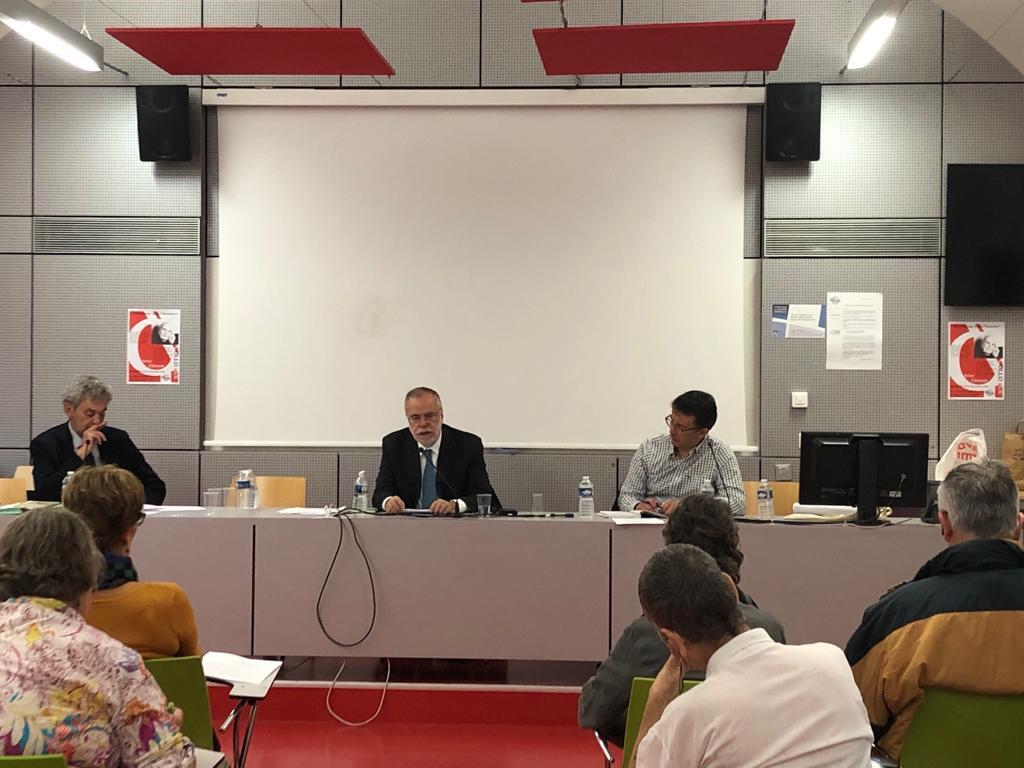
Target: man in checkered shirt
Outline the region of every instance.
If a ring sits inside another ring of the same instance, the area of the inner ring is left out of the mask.
[[[633,457],[619,496],[619,506],[622,510],[659,511],[666,515],[675,510],[681,498],[701,491],[709,481],[716,497],[727,502],[735,516],[743,516],[745,511],[745,495],[737,460],[730,447],[708,434],[718,419],[715,399],[710,394],[699,391],[688,391],[675,399],[671,405],[672,413],[665,419],[669,434],[649,439],[640,445]]]

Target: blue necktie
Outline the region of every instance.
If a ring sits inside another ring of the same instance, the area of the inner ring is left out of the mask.
[[[437,499],[435,467],[432,460],[432,449],[429,448],[420,450],[425,458],[425,464],[422,473],[420,503],[421,508],[426,509]]]

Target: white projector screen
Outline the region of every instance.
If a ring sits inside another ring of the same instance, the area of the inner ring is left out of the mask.
[[[448,423],[480,434],[487,445],[517,447],[629,447],[662,430],[671,399],[688,388],[710,391],[720,403],[716,435],[733,445],[747,445],[742,246],[744,189],[745,107],[735,106],[470,107],[229,107],[218,109],[220,258],[211,273],[208,303],[207,436],[209,443],[367,445],[404,424],[402,395],[416,385],[440,390]]]

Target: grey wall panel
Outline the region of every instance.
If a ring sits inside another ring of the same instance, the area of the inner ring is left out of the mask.
[[[201,154],[201,133],[199,129],[198,91],[193,92],[192,121],[193,160],[189,162],[163,163],[139,161],[134,88],[37,88],[35,123],[35,213],[39,215],[120,216],[200,216]],[[69,172],[73,172],[74,184],[68,184]]]
[[[32,148],[32,90],[24,87],[0,87],[0,185],[0,214],[13,215],[31,214]],[[12,34],[5,37],[17,36]]]
[[[360,470],[366,472],[368,498],[372,499],[375,488],[375,481],[381,458],[381,452],[379,448],[367,448],[365,449],[347,449],[339,451],[338,488],[339,497],[337,502],[339,506],[346,505],[351,506],[355,480]]]
[[[395,71],[395,76],[378,78],[347,76],[342,79],[343,85],[349,87],[388,87],[411,86],[436,87],[470,87],[479,85],[479,36],[480,14],[479,0],[347,0],[343,4],[343,25],[362,27]]]
[[[126,254],[163,255],[198,255],[200,250],[200,222],[198,218],[176,217],[58,217],[35,216],[33,220],[33,253],[121,255]]]
[[[944,28],[943,51],[944,56],[943,77],[944,82],[1024,82],[1024,76],[984,39],[951,14],[947,13],[944,16]]]
[[[644,24],[744,20],[758,20],[762,18],[763,0],[623,0],[623,24]],[[658,74],[628,74],[623,76],[623,85],[704,85],[708,84],[759,85],[763,83],[764,73],[759,71],[746,72],[710,72]]]
[[[178,84],[199,85],[199,77],[170,75],[108,34],[106,27],[191,27],[200,25],[200,0],[176,0],[172,2],[152,2],[148,0],[119,0],[115,2],[83,2],[79,0],[57,0],[46,7],[46,11],[78,31],[85,24],[92,39],[103,47],[105,61],[128,73],[127,77],[111,69],[105,69],[98,73],[79,70],[44,52],[36,52],[36,85],[73,85],[92,86],[101,85]]]
[[[937,257],[941,254],[942,224],[939,218],[921,219],[900,218],[896,219],[873,218],[867,219],[769,219],[764,221],[764,256],[768,258],[779,257],[829,257],[870,256]]]
[[[216,108],[204,109],[206,120],[206,144],[205,161],[206,165],[205,198],[205,255],[212,256],[219,256],[219,141],[218,112]]]
[[[943,129],[943,159],[945,163],[1024,163],[1024,129],[1021,122],[1024,117],[1024,83],[1018,84],[953,84],[944,86]]]
[[[746,148],[744,170],[744,258],[760,258],[762,254],[763,188],[762,165],[762,130],[763,108],[759,106],[749,106],[747,110],[746,139]]]
[[[794,457],[799,454],[798,435],[801,430],[924,432],[931,434],[931,455],[935,455],[938,426],[938,411],[936,373],[939,364],[935,327],[938,310],[939,259],[772,259],[763,261],[762,319],[770,316],[772,303],[824,303],[828,291],[881,291],[884,295],[884,337],[882,371],[825,370],[825,340],[781,339],[770,336],[770,323],[762,322],[761,454],[774,457]],[[809,392],[809,409],[791,409],[790,392]]]
[[[12,477],[16,468],[22,466],[29,464],[29,451],[26,449],[0,449],[0,477]]]
[[[550,28],[562,26],[557,3],[515,3],[504,0],[483,0],[481,78],[484,87],[507,86],[549,86],[574,87],[577,80],[571,76],[549,76],[545,73],[532,33],[533,28]],[[564,6],[570,26],[583,26],[616,24],[620,22],[620,0],[592,0],[586,3],[569,3]],[[580,79],[580,85],[619,85],[619,75],[604,76],[585,76]]]
[[[822,88],[821,160],[810,163],[778,162],[765,163],[765,218],[939,217],[940,213],[940,155],[941,85],[894,85],[890,86],[831,86]]]
[[[0,341],[0,447],[18,448],[28,446],[31,436],[29,432],[31,357],[31,257],[26,255],[0,255]]]
[[[947,163],[1024,163],[1024,128],[1021,123],[1024,116],[1024,83],[1018,84],[953,84],[944,86],[943,129],[943,160]]]
[[[940,425],[939,456],[962,430],[980,427],[985,433],[989,455],[999,458],[1003,432],[1014,431],[1016,423],[1024,418],[1024,355],[1019,354],[1024,336],[1024,307],[982,307],[942,306],[939,331],[941,352],[938,380],[940,387]],[[1000,401],[988,400],[949,400],[947,392],[948,362],[948,322],[1005,322],[1005,399]]]
[[[32,45],[18,34],[10,33],[0,37],[0,85],[32,85]]]
[[[312,507],[319,507],[329,504],[337,504],[338,494],[338,454],[333,452],[293,451],[222,450],[201,452],[200,465],[200,489],[226,486],[240,469],[252,469],[256,475],[304,476],[307,480],[306,505]]]
[[[943,165],[941,180],[943,204],[942,213],[945,214],[946,166],[951,163],[1023,163],[1024,157],[1024,83],[1018,84],[953,84],[944,86],[943,117]]]
[[[0,216],[0,253],[29,253],[32,249],[32,218],[28,216]]]
[[[203,0],[202,5],[203,26],[252,27],[339,27],[341,2],[337,0],[283,0],[267,2],[239,2],[235,0]],[[212,73],[212,77],[204,77],[204,85],[210,87],[221,85],[226,87],[239,86],[257,86],[340,87],[340,77],[336,75],[296,76],[235,76]]]
[[[744,481],[761,479],[761,460],[759,456],[745,455],[737,455],[737,460],[739,465],[741,476]]]
[[[199,491],[199,451],[176,451],[150,450],[145,452],[145,457],[156,472],[164,481],[167,487],[167,495],[164,503],[168,505],[178,505],[191,506],[202,503]]]
[[[869,66],[841,73],[847,62],[847,44],[866,14],[873,0],[851,0],[847,2],[808,2],[804,0],[768,0],[768,18],[793,18],[797,22],[778,71],[768,73],[768,82],[884,83],[938,82],[940,78],[941,11],[928,0],[912,0],[902,13],[891,36]]]
[[[533,493],[543,493],[545,511],[576,512],[578,499],[578,485],[584,473],[589,475],[594,485],[595,509],[600,510],[609,509],[617,493],[616,478],[616,457],[609,453],[532,452],[488,454],[486,458],[490,479],[504,506],[528,512],[531,508]]]
[[[139,448],[196,449],[200,446],[199,419],[201,398],[200,297],[202,260],[198,257],[94,256],[35,256],[33,280],[33,435],[63,419],[60,397],[63,390],[75,376],[88,373],[100,376],[114,392],[109,417],[111,425],[128,430]],[[177,385],[128,385],[126,356],[128,309],[179,309],[181,313],[181,383]]]

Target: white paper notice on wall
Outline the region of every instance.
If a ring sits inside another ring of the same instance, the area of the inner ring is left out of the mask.
[[[948,323],[948,399],[969,399],[1002,400],[1005,395],[1005,325],[1001,322],[961,322]]]
[[[127,384],[160,384],[177,385],[180,381],[180,347],[179,343],[181,316],[180,310],[129,309],[128,313],[127,334]]]
[[[826,370],[882,370],[883,320],[883,295],[879,293],[857,292],[828,292],[827,297],[826,350]]]

